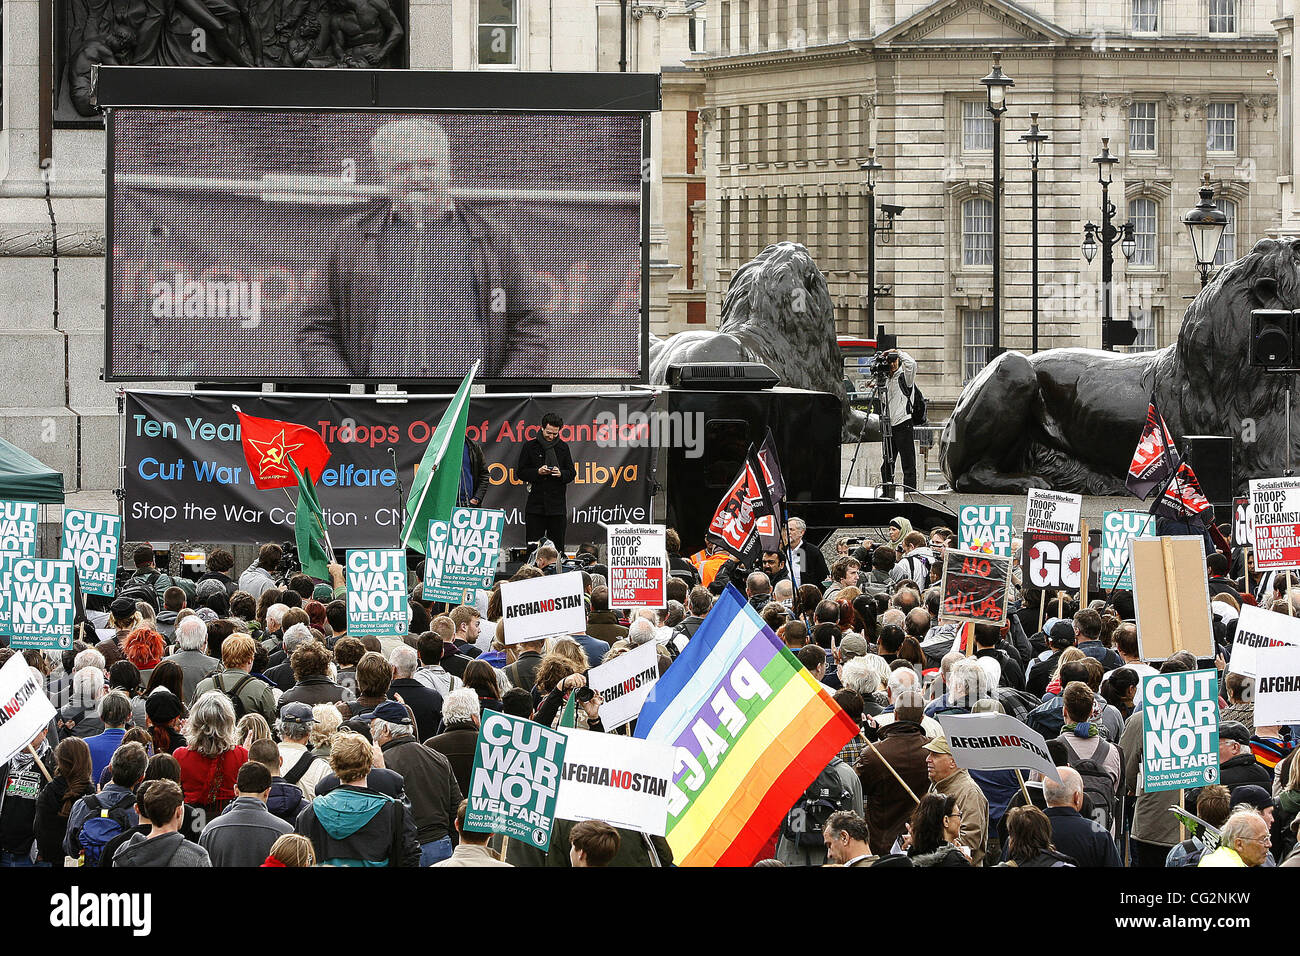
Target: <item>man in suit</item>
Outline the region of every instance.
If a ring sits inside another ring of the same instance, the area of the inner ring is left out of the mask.
[[[806,584],[812,584],[820,588],[829,575],[828,567],[820,549],[805,542],[806,524],[801,518],[790,518],[788,522],[788,565],[792,579],[796,587]]]

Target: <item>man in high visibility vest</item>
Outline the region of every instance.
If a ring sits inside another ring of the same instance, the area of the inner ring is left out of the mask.
[[[704,549],[692,555],[689,559],[699,572],[702,586],[708,588],[717,574],[719,569],[731,558],[730,554],[716,544],[708,543]]]

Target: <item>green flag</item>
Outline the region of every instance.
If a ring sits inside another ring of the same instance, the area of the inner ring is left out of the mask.
[[[400,546],[423,553],[430,520],[449,520],[457,502],[472,381],[479,365],[477,360],[462,382],[427,445],[408,498],[405,520],[399,542]]]
[[[574,728],[576,724],[577,688],[575,688],[570,693],[557,726],[560,728]]]
[[[300,563],[304,572],[314,578],[328,582],[330,578],[328,566],[332,559],[326,543],[325,519],[309,472],[301,472],[291,456],[284,456],[297,478],[299,487],[294,532]]]

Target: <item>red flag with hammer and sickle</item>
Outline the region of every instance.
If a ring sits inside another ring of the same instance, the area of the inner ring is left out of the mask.
[[[260,490],[297,486],[299,482],[288,462],[291,457],[301,471],[310,472],[313,483],[321,482],[321,473],[330,456],[330,452],[319,434],[310,427],[276,420],[253,417],[245,414],[236,407],[241,427],[241,441],[245,457],[255,485]]]

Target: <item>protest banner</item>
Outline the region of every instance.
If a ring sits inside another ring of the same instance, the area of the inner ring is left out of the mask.
[[[1102,564],[1099,583],[1100,589],[1132,590],[1132,570],[1129,554],[1128,542],[1132,537],[1153,535],[1155,531],[1155,516],[1146,512],[1124,511],[1108,511],[1103,513],[1102,540]]]
[[[1013,508],[1009,505],[966,505],[959,508],[958,537],[957,548],[962,551],[975,552],[1009,558],[1012,554]]]
[[[677,747],[673,782],[669,789],[667,836],[675,861],[680,866],[750,866],[791,806],[848,740],[857,735],[858,727],[765,624],[736,588],[728,585],[682,653],[654,686],[638,717],[635,736]]]
[[[87,594],[113,596],[116,592],[116,574],[120,545],[121,517],[115,514],[86,511],[64,507],[61,560],[74,562],[82,591]]]
[[[1256,570],[1292,569],[1300,567],[1300,478],[1257,479],[1249,481],[1250,509],[1254,525],[1253,545]]]
[[[460,603],[465,599],[465,591],[491,587],[494,582],[506,521],[505,511],[456,507],[452,510],[450,521],[431,520],[428,525],[423,592],[424,600]]]
[[[1293,645],[1300,646],[1300,619],[1249,605],[1243,605],[1238,616],[1232,651],[1227,670],[1254,678],[1257,674],[1257,655],[1260,649]]]
[[[35,648],[45,650],[60,650],[72,647],[75,610],[75,566],[69,561],[46,560],[26,557],[15,557],[8,564],[9,621],[10,646],[14,648]]]
[[[1262,648],[1257,653],[1256,661],[1257,671],[1254,704],[1254,722],[1255,728],[1300,723],[1300,646],[1288,645],[1281,647]],[[1289,621],[1296,620],[1280,615],[1274,615]]]
[[[397,549],[349,549],[346,555],[347,629],[350,636],[402,636],[408,632],[410,610],[408,600],[405,551]]]
[[[240,427],[229,396],[189,392],[154,392],[129,390],[124,409],[124,536],[131,540],[191,540],[254,543],[290,538],[296,509],[282,494],[266,495],[254,486],[240,442]],[[483,449],[489,487],[484,504],[507,512],[504,547],[525,545],[526,482],[515,470],[522,445],[537,435],[543,413],[555,412],[565,420],[559,437],[569,445],[577,475],[566,491],[569,540],[599,540],[603,524],[651,522],[650,472],[656,443],[666,440],[653,421],[655,395],[647,390],[600,395],[548,394],[534,396],[478,395],[471,397],[466,435]],[[423,454],[452,396],[411,395],[399,404],[376,403],[375,396],[288,396],[268,394],[241,395],[236,401],[247,415],[313,425],[331,454],[316,484],[330,537],[336,548],[391,548],[406,515],[396,496],[397,480],[410,489]]]
[[[560,786],[556,797],[555,818],[570,820],[599,820],[614,826],[658,836],[666,834],[669,789],[673,777],[675,749],[668,745],[620,735],[562,727],[566,740]]]
[[[1234,497],[1233,502],[1233,515],[1231,541],[1232,547],[1253,547],[1254,539],[1254,520],[1249,497]]]
[[[666,603],[666,581],[668,574],[665,527],[661,525],[613,525],[608,528],[608,544],[607,563],[609,570],[608,584],[611,607],[616,609],[639,607],[663,608]]]
[[[1061,588],[1073,591],[1082,590],[1084,583],[1084,566],[1081,559],[1082,547],[1080,535],[1051,534],[1036,532],[1024,535],[1020,555],[1022,578],[1025,585],[1047,590]],[[1099,580],[1102,557],[1101,550],[1102,536],[1100,531],[1091,531],[1089,535],[1089,561],[1087,567],[1087,578],[1090,583]]]
[[[998,625],[1005,622],[1011,566],[1010,558],[953,550],[945,551],[940,621],[953,620]]]
[[[564,734],[527,719],[512,717],[495,711],[484,711],[470,777],[465,829],[470,831],[499,833],[530,844],[544,851],[548,849],[555,818],[556,799],[567,739]]]
[[[1027,494],[1026,512],[1023,530],[1026,535],[1035,532],[1054,534],[1078,535],[1082,504],[1082,495],[1073,494],[1043,489],[1030,489]]]
[[[35,502],[0,500],[0,552],[35,557],[37,549],[37,534],[39,505]]]
[[[943,729],[958,767],[969,770],[1033,770],[1059,781],[1059,776],[1043,737],[1013,716],[994,713],[941,714],[937,717]]]
[[[5,764],[16,754],[24,749],[56,715],[56,710],[46,695],[40,682],[34,676],[23,655],[15,654],[0,669],[0,764]]]
[[[574,571],[563,574],[547,575],[515,582],[504,581],[501,586],[502,622],[505,626],[505,643],[510,645],[549,638],[584,633],[586,624],[581,571]]]
[[[1148,793],[1167,790],[1197,787],[1217,782],[1219,778],[1218,727],[1218,675],[1214,668],[1195,671],[1147,675],[1142,682],[1143,716],[1143,790]]]
[[[1215,657],[1203,539],[1198,536],[1164,536],[1157,538],[1131,538],[1129,542],[1133,572],[1133,590],[1140,656],[1145,661],[1163,660],[1180,650],[1187,650],[1200,658]]]
[[[601,722],[607,731],[612,731],[635,719],[648,695],[659,678],[657,641],[649,641],[587,672],[587,685],[604,699],[600,709]]]

